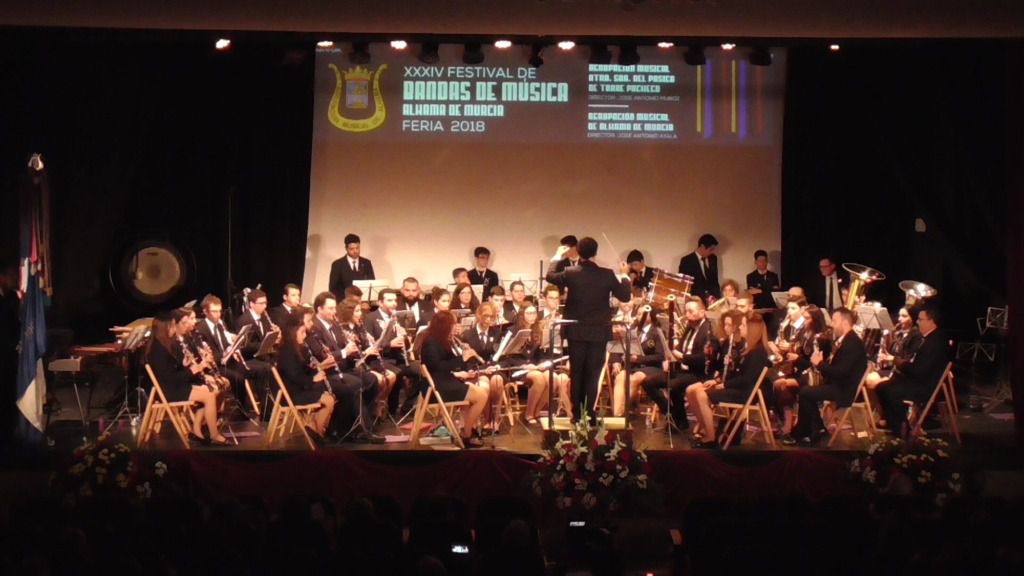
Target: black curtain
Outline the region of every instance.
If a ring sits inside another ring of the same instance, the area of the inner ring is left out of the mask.
[[[73,328],[78,341],[105,340],[107,327],[153,313],[155,307],[136,304],[115,291],[108,276],[129,246],[142,239],[165,240],[180,248],[194,268],[192,279],[170,307],[211,292],[224,297],[238,288],[262,283],[274,302],[285,282],[301,282],[306,241],[311,133],[313,55],[309,43],[272,35],[250,34],[224,54],[213,49],[214,38],[205,33],[50,30],[17,29],[0,34],[0,64],[5,88],[0,94],[0,184],[4,192],[2,248],[5,259],[16,256],[16,211],[8,210],[16,178],[32,151],[45,154],[53,193],[54,298],[48,324]],[[229,201],[231,231],[231,270],[228,266]]]
[[[783,155],[783,259],[786,285],[818,281],[817,262],[823,256],[865,264],[885,272],[887,279],[869,291],[869,296],[890,304],[890,310],[904,299],[897,282],[910,278],[936,286],[948,326],[968,340],[977,335],[974,319],[984,315],[987,306],[1005,306],[1007,301],[1006,81],[1005,47],[998,42],[960,41],[852,43],[835,54],[819,46],[794,48],[789,55]],[[924,222],[924,231],[914,231],[917,218]]]

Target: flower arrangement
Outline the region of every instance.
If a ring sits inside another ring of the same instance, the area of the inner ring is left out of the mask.
[[[73,453],[70,465],[51,474],[50,485],[73,499],[89,498],[99,495],[112,495],[134,497],[145,499],[150,498],[156,485],[164,480],[168,471],[167,465],[161,461],[156,462],[151,468],[141,466],[137,454],[124,443],[111,444],[109,433],[103,433],[94,441],[76,449]]]
[[[917,495],[929,497],[941,506],[951,497],[961,494],[963,490],[963,475],[948,442],[939,438],[921,437],[909,442],[896,438],[885,437],[870,446],[866,454],[852,460],[849,465],[849,471],[863,482],[883,493],[899,495]]]
[[[584,514],[621,511],[630,501],[648,490],[650,468],[645,451],[634,447],[632,435],[627,432],[611,432],[602,427],[591,427],[585,415],[570,431],[567,437],[561,438],[545,452],[532,475],[532,490],[537,497],[546,498],[558,509]]]

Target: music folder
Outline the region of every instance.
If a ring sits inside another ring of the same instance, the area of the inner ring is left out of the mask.
[[[388,288],[388,280],[384,279],[374,279],[372,280],[353,280],[353,285],[359,288],[362,292],[361,301],[371,303],[376,300],[376,295],[382,290]],[[344,297],[340,293],[337,297]]]
[[[498,362],[504,355],[519,353],[529,343],[531,335],[531,330],[527,329],[522,329],[510,338],[511,332],[508,333],[502,341],[498,349],[493,356],[494,362]]]
[[[233,341],[223,353],[222,356],[222,363],[226,363],[244,344],[247,339],[250,332],[253,328],[254,324],[245,324],[235,336]]]
[[[858,321],[857,323],[866,329],[879,329],[888,331],[892,331],[894,328],[891,318],[886,308],[869,305],[860,305],[857,310]]]
[[[778,292],[773,291],[771,294],[774,301],[778,309],[785,309],[787,306],[790,297],[788,291]]]

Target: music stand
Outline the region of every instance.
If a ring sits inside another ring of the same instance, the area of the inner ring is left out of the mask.
[[[892,332],[895,328],[886,307],[877,307],[870,305],[860,305],[857,310],[858,320],[857,324],[864,329],[875,329]]]
[[[127,416],[131,425],[136,426],[142,413],[142,397],[146,394],[142,386],[142,372],[136,364],[137,384],[135,388],[137,403],[137,411],[135,415],[131,414],[130,407],[127,365],[125,365],[125,375],[124,398],[118,411],[103,432],[107,433],[122,416]],[[147,342],[150,334],[150,326],[143,324],[134,326],[122,345],[121,353],[135,358],[138,365],[138,353]]]
[[[254,356],[255,357],[269,356],[273,354],[274,348],[279,338],[279,332],[272,331],[266,334],[260,345],[258,350]]]
[[[771,294],[772,298],[776,305],[777,309],[784,309],[787,307],[788,303],[790,297],[789,292],[782,292],[773,291]]]
[[[362,292],[361,302],[373,303],[374,292],[378,293],[382,290],[388,288],[389,284],[388,280],[384,279],[372,279],[370,280],[354,280],[352,285],[359,288]],[[340,293],[337,297],[344,297]]]
[[[237,333],[233,341],[224,352],[222,355],[222,364],[226,365],[227,361],[238,352],[247,339],[251,330],[253,329],[254,324],[245,324]]]
[[[404,329],[408,331],[415,330],[417,323],[415,313],[411,310],[399,310],[394,313],[395,321]]]
[[[483,302],[484,300],[483,293],[484,285],[480,284],[472,284],[471,289],[479,302]]]

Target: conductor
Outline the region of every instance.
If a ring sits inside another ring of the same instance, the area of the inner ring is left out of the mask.
[[[628,265],[620,261],[618,274],[607,268],[600,267],[592,261],[598,251],[598,243],[592,237],[586,237],[578,241],[577,249],[580,259],[577,265],[568,267],[559,272],[554,264],[559,263],[570,248],[563,245],[558,248],[545,277],[546,281],[559,287],[568,288],[564,317],[568,322],[565,335],[569,342],[570,377],[572,394],[573,420],[578,420],[581,406],[586,406],[592,421],[600,373],[604,364],[607,345],[612,338],[610,296],[626,302],[631,296]]]

